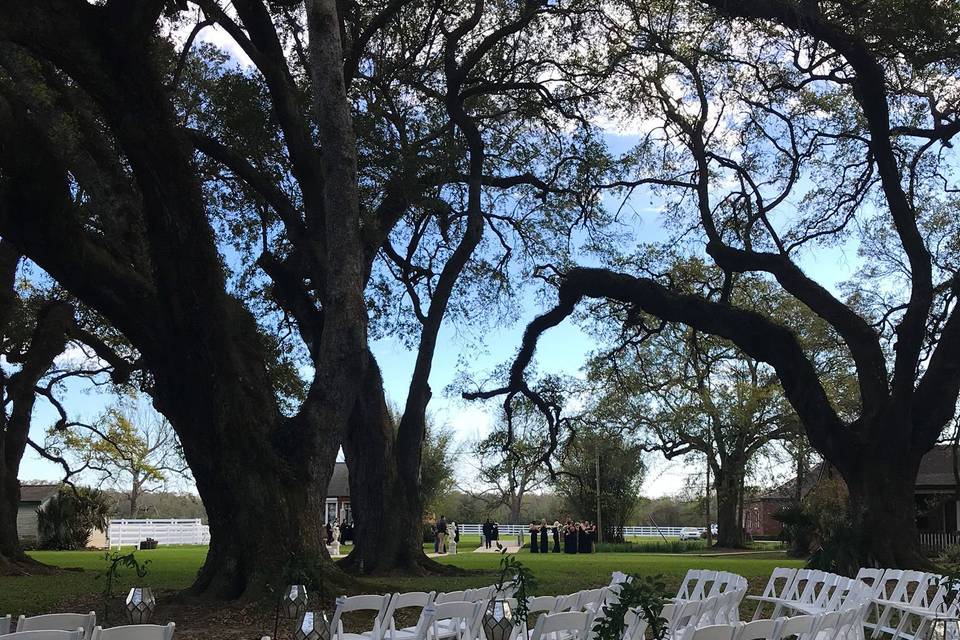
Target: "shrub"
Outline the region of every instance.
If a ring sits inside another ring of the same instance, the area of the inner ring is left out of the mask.
[[[598,543],[595,547],[596,553],[681,553],[705,549],[704,541],[685,541],[675,540],[670,541],[610,543]]]
[[[37,511],[39,545],[40,549],[57,550],[76,550],[85,548],[93,529],[106,529],[110,510],[101,491],[82,487],[72,488],[64,487]]]

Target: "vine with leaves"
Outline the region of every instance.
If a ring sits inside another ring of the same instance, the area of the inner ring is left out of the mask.
[[[515,598],[517,603],[514,613],[515,624],[519,624],[527,619],[529,612],[527,604],[528,590],[532,590],[536,585],[536,579],[530,568],[526,566],[514,556],[502,551],[502,556],[500,562],[500,573],[495,587],[497,592],[501,593],[505,585],[512,580]]]
[[[105,578],[104,587],[102,593],[104,601],[104,608],[103,621],[107,622],[110,602],[115,597],[114,588],[120,574],[120,568],[132,568],[139,579],[146,576],[150,560],[146,560],[142,563],[136,559],[134,552],[124,554],[119,551],[107,552],[103,555],[108,567],[103,572],[96,575],[95,579]]]
[[[648,623],[649,637],[653,640],[665,640],[668,629],[668,622],[661,615],[667,600],[665,583],[661,575],[641,577],[631,573],[621,585],[616,602],[604,605],[605,615],[597,618],[593,629],[595,640],[621,640],[627,627],[627,615],[632,609]]]

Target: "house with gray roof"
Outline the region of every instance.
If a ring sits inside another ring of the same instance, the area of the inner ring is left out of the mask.
[[[352,513],[350,503],[349,476],[346,463],[338,461],[335,465],[334,470],[328,485],[325,510],[325,523],[331,524],[335,521],[342,523],[352,523]]]
[[[20,489],[20,500],[17,515],[17,532],[22,544],[29,546],[35,546],[39,543],[37,510],[48,503],[59,491],[59,485],[53,484],[36,485],[22,485]]]

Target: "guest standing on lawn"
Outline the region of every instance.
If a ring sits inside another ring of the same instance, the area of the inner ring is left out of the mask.
[[[531,553],[539,553],[538,532],[538,527],[535,522],[531,522],[528,528],[529,535],[530,541],[530,549]]]
[[[559,521],[555,521],[552,528],[552,534],[554,543],[553,548],[553,553],[561,553],[560,540],[560,530],[561,526]]]
[[[546,520],[544,519],[541,524],[539,534],[540,532],[540,540],[539,542],[540,552],[545,554],[549,552],[548,543],[548,526]]]
[[[569,520],[565,528],[564,537],[564,553],[573,554],[577,553],[578,546],[577,541],[577,527]]]
[[[484,543],[486,549],[490,549],[493,536],[493,523],[488,517],[482,525],[482,532]]]

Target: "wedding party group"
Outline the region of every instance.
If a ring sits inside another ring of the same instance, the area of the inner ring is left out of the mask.
[[[531,553],[565,553],[571,554],[578,553],[592,553],[597,539],[597,526],[589,521],[574,522],[568,519],[565,525],[556,520],[551,526],[545,519],[541,523],[531,522],[529,529],[530,540],[529,549]],[[552,538],[552,549],[549,547]]]

